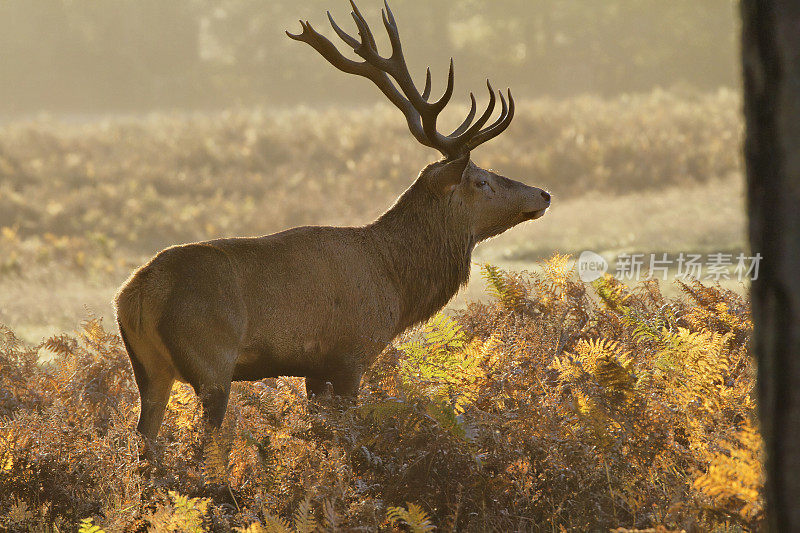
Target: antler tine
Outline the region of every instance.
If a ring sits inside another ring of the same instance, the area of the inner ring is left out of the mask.
[[[460,138],[465,142],[477,134],[485,123],[488,121],[495,107],[496,99],[494,91],[489,80],[487,78],[487,87],[489,94],[489,102],[483,113],[478,119],[468,130],[461,134]]]
[[[340,28],[331,15],[330,11],[327,11],[327,15],[330,23],[336,34],[347,44],[352,48],[357,48],[360,44],[360,42]]]
[[[440,99],[431,105],[432,112],[436,115],[441,112],[447,104],[452,96],[454,88],[454,63],[452,57],[450,61],[447,85],[444,93]]]
[[[432,90],[430,67],[427,67],[425,87],[422,93],[418,93],[408,71],[403,53],[399,32],[395,19],[387,0],[384,0],[385,9],[381,10],[383,23],[388,35],[392,49],[392,55],[387,59],[379,58],[383,64],[379,66],[385,69],[396,79],[409,100],[419,109],[423,103],[427,103]],[[444,94],[451,93],[443,100],[442,109],[452,95],[452,87]],[[417,96],[421,97],[421,101],[416,101]],[[452,70],[452,57],[451,59],[451,72]]]
[[[382,19],[392,47],[392,54],[389,59],[375,58],[380,60],[378,66],[391,74],[397,81],[400,88],[409,100],[419,111],[423,119],[423,125],[430,139],[435,143],[439,140],[444,140],[443,136],[436,131],[436,120],[438,115],[444,108],[452,97],[454,86],[454,67],[452,57],[450,62],[447,86],[441,98],[435,102],[429,104],[428,99],[430,95],[431,87],[430,69],[426,69],[426,79],[425,88],[421,94],[417,90],[408,70],[402,50],[402,46],[397,25],[392,12],[388,5],[388,1],[384,0],[385,8],[382,12]]]
[[[431,68],[427,67],[426,72],[426,80],[425,87],[422,94],[422,99],[427,101],[430,95],[431,89],[432,88],[431,83],[431,76],[430,69]]]
[[[302,41],[301,35],[305,32],[305,22],[301,19],[297,21],[300,23],[301,27],[302,30],[300,34],[294,34],[290,32],[287,30],[285,30],[286,35],[295,40]]]
[[[314,29],[308,21],[299,21],[303,31],[297,35],[286,31],[286,35],[295,40],[305,42],[311,46],[335,67],[347,73],[356,74],[371,78],[375,74],[367,64],[351,60],[342,55],[333,43]]]
[[[464,133],[469,126],[475,115],[476,111],[476,100],[474,94],[470,92],[471,103],[471,107],[469,112],[465,120],[447,137],[456,137]]]
[[[488,131],[495,127],[499,124],[506,118],[508,111],[508,106],[503,94],[502,91],[497,91],[500,98],[501,104],[501,110],[500,115],[496,121],[486,128],[484,131]]]
[[[502,92],[499,91],[502,107],[501,115],[492,125],[481,131],[467,141],[466,145],[469,151],[495,137],[504,131],[510,124],[514,116],[515,108],[515,103],[512,95],[510,89],[507,89],[508,99],[508,107],[503,96]]]
[[[383,9],[381,11],[383,23],[389,37],[392,48],[392,56],[398,53],[400,48],[399,31],[390,10],[388,11],[389,15],[387,17],[387,11]],[[389,9],[388,4],[385,0],[386,9]]]
[[[385,10],[388,17],[388,21],[392,26],[397,27],[396,22],[392,11],[388,4],[388,0],[384,0]]]
[[[351,14],[357,26],[362,39],[362,45],[366,45],[370,47],[372,51],[377,52],[377,46],[372,33],[365,19],[356,5],[353,0],[349,0],[353,10]]]

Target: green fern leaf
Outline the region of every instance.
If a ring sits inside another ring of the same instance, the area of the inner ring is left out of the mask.
[[[105,533],[103,529],[98,526],[93,524],[93,518],[86,518],[81,521],[80,526],[77,533]]]

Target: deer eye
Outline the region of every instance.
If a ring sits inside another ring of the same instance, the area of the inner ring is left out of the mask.
[[[487,191],[491,190],[491,186],[490,188],[488,181],[483,180],[476,182],[476,187],[483,190]]]

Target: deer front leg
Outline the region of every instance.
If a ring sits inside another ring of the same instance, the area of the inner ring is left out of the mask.
[[[352,369],[352,370],[335,375],[331,381],[334,394],[350,400],[355,401],[358,395],[361,380],[363,373],[363,368]]]
[[[326,395],[330,392],[332,392],[332,384],[328,379],[324,379],[312,377],[305,377],[305,384],[308,398],[311,399],[315,397],[319,398]]]

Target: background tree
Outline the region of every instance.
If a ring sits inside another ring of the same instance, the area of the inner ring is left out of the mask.
[[[758,359],[760,412],[767,459],[766,493],[770,531],[800,531],[800,393],[800,210],[800,43],[800,6],[796,2],[777,0],[745,0],[741,3],[746,129],[745,147],[751,244],[754,253],[761,253],[764,258],[759,277],[753,282],[752,295],[755,330],[755,352]]]

